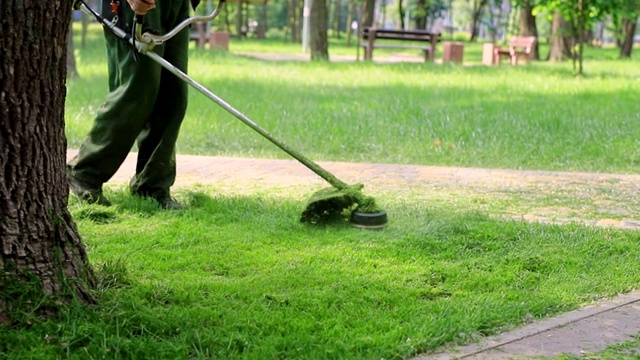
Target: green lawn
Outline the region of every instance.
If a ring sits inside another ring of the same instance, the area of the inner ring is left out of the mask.
[[[176,191],[176,196],[189,207],[181,212],[159,211],[152,202],[129,197],[124,184],[109,184],[106,195],[117,205],[110,208],[84,205],[71,198],[70,207],[99,278],[100,303],[87,309],[76,305],[52,321],[41,322],[30,310],[47,304],[26,303],[15,328],[0,327],[0,358],[242,359],[402,359],[457,343],[464,343],[636,288],[640,280],[640,234],[571,224],[560,226],[501,220],[493,216],[505,201],[526,206],[529,197],[519,194],[497,200],[490,193],[478,197],[443,193],[417,194],[402,188],[374,194],[391,216],[390,226],[380,231],[362,231],[340,221],[329,226],[306,226],[297,221],[306,197],[313,189],[307,186],[230,188],[220,185],[202,185]],[[585,78],[573,78],[570,63],[495,68],[413,63],[402,64],[269,62],[234,55],[192,49],[190,74],[290,145],[314,159],[509,168],[634,173],[638,170],[638,145],[640,68],[637,61],[611,60],[612,50],[589,50]],[[179,142],[179,153],[286,158],[279,150],[195,92]],[[68,82],[67,131],[70,148],[80,145],[106,92],[106,69],[99,35],[93,31],[86,49],[77,49],[81,79]],[[250,40],[241,44],[251,51]]]
[[[640,105],[636,95],[640,90],[640,64],[636,61],[609,60],[613,50],[588,49],[585,78],[574,78],[570,63],[554,64],[540,63],[519,67],[463,66],[415,63],[388,64],[343,62],[323,63],[262,61],[227,53],[219,53],[194,49],[191,55],[190,75],[288,144],[314,159],[366,162],[528,169],[638,173],[640,157],[637,135],[640,131]],[[193,91],[178,147],[179,153],[287,158],[285,154],[200,94]],[[70,81],[67,111],[69,147],[77,147],[85,136],[106,91],[106,67],[104,63],[104,51],[98,41],[90,41],[92,47],[78,52],[82,80]],[[252,40],[243,40],[238,46],[249,52]],[[276,51],[272,42],[266,49]]]
[[[362,231],[340,222],[326,227],[311,227],[298,222],[305,187],[272,189],[256,188],[235,193],[212,186],[180,191],[177,196],[190,207],[182,212],[159,211],[152,202],[131,198],[123,188],[110,186],[106,195],[118,205],[110,209],[83,205],[72,199],[71,208],[100,279],[100,304],[88,310],[75,306],[55,321],[41,322],[28,313],[22,315],[25,325],[12,330],[0,329],[0,350],[11,358],[151,358],[174,359],[201,358],[247,359],[283,358],[304,359],[400,359],[430,351],[446,344],[461,343],[577,307],[636,287],[640,278],[637,262],[640,253],[638,233],[585,227],[575,224],[560,226],[496,220],[481,212],[441,202],[427,203],[411,196],[403,197],[377,194],[392,218],[390,226],[381,231]]]

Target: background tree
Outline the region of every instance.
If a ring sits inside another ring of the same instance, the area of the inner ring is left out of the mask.
[[[331,22],[332,24],[332,29],[335,37],[339,39],[340,37],[341,28],[342,6],[342,1],[340,0],[335,0],[331,1],[333,8],[333,14]]]
[[[553,62],[562,61],[572,57],[572,50],[574,39],[571,35],[570,37],[571,30],[567,22],[557,9],[553,14],[550,39],[550,50],[548,60]]]
[[[349,0],[347,14],[346,25],[345,29],[346,33],[346,45],[349,46],[351,45],[351,41],[353,33],[353,30],[351,25],[354,20],[356,11],[356,1],[354,0]]]
[[[328,39],[327,32],[329,16],[328,15],[328,7],[327,0],[313,0],[311,4],[309,23],[310,32],[311,60],[329,60],[328,45]]]
[[[620,46],[620,58],[630,58],[632,52],[634,41],[634,37],[637,25],[638,17],[636,14],[635,16],[628,14],[624,14],[621,20],[620,39],[621,37]]]
[[[400,29],[405,29],[405,12],[406,10],[403,5],[404,1],[407,1],[407,5],[408,4],[408,0],[397,0],[397,7],[398,15],[400,23]],[[407,6],[408,9],[408,5]]]
[[[361,17],[361,22],[360,31],[365,28],[372,26],[374,22],[374,18],[375,10],[376,0],[364,0]]]
[[[519,35],[524,36],[534,36],[538,39],[538,33],[536,21],[536,17],[534,14],[534,0],[519,0],[515,3],[519,10]],[[538,61],[540,59],[539,50],[539,38],[532,50],[531,56]]]
[[[3,0],[0,4],[1,29],[0,34],[0,125],[0,204],[0,269],[0,321],[9,322],[19,297],[11,291],[17,286],[32,281],[37,291],[33,296],[39,299],[70,295],[85,301],[91,301],[90,289],[94,284],[93,273],[74,223],[67,209],[68,189],[65,172],[66,144],[64,129],[64,113],[67,43],[72,0],[41,1],[37,0]]]
[[[436,17],[440,16],[448,7],[444,0],[417,0],[414,8],[412,12],[415,21],[415,25],[416,29],[428,29],[433,23]]]
[[[583,61],[584,45],[586,36],[597,22],[607,14],[619,7],[618,0],[541,0],[540,7],[544,7],[559,14],[567,22],[570,34],[573,38],[573,45],[571,48],[571,57],[573,61],[574,72],[578,75],[583,74]]]
[[[428,12],[428,5],[427,0],[416,0],[414,9],[412,11],[416,29],[425,29],[426,25],[426,20]]]
[[[288,24],[288,28],[290,31],[290,37],[291,41],[296,42],[301,42],[301,21],[303,13],[303,5],[302,0],[289,0],[287,8]]]
[[[237,0],[235,3],[236,16],[235,21],[236,19],[236,36],[239,38],[243,37],[244,33],[243,29],[245,21],[244,16],[243,6],[244,2],[243,0]]]
[[[473,0],[473,5],[470,29],[471,29],[470,40],[472,42],[476,40],[479,34],[479,28],[480,20],[482,13],[488,2],[488,0]]]
[[[620,49],[620,58],[630,58],[632,53],[634,42],[634,37],[636,30],[638,18],[640,14],[640,0],[616,0],[611,16],[617,43]]]

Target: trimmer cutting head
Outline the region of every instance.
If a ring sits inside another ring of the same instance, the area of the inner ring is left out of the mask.
[[[357,227],[371,229],[377,229],[385,227],[388,221],[386,212],[379,208],[372,197],[365,196],[361,191],[363,185],[357,184],[355,185],[350,185],[343,189],[331,188],[325,188],[315,193],[309,201],[306,208],[301,215],[301,221],[314,224],[326,222],[342,216],[346,210],[351,210],[350,220],[351,224]]]
[[[379,229],[383,228],[387,225],[388,221],[387,215],[386,211],[382,210],[374,213],[366,213],[355,210],[351,213],[350,222],[353,226],[366,229]]]

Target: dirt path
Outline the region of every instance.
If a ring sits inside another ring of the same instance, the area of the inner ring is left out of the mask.
[[[577,221],[593,225],[640,230],[640,175],[609,174],[489,169],[333,162],[319,162],[319,164],[347,183],[365,183],[367,192],[393,197],[399,194],[409,194],[414,201],[444,200],[463,203],[486,204],[503,216],[521,220],[560,223]],[[198,183],[210,184],[240,192],[258,187],[305,192],[314,191],[318,188],[327,186],[326,182],[297,161],[180,155],[178,159],[178,177],[176,188],[191,186]],[[127,182],[135,170],[135,154],[131,154],[110,183]],[[76,151],[70,150],[68,157],[72,156]]]

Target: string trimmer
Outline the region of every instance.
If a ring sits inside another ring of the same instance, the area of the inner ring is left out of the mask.
[[[211,21],[218,15],[225,0],[221,0],[211,14],[207,16],[197,16],[186,19],[166,34],[162,35],[153,34],[148,32],[142,33],[142,16],[136,15],[133,26],[134,34],[130,35],[92,9],[81,0],[75,2],[75,8],[94,18],[117,37],[130,43],[136,51],[147,56],[226,110],[244,123],[328,182],[333,188],[324,189],[313,194],[301,216],[301,221],[309,223],[319,223],[340,215],[347,211],[351,211],[350,220],[353,225],[365,228],[381,228],[387,224],[387,214],[377,206],[373,198],[362,193],[363,184],[349,185],[340,180],[332,174],[286,144],[278,140],[263,128],[215,94],[191,78],[185,73],[151,50],[156,46],[162,44],[193,23]]]

